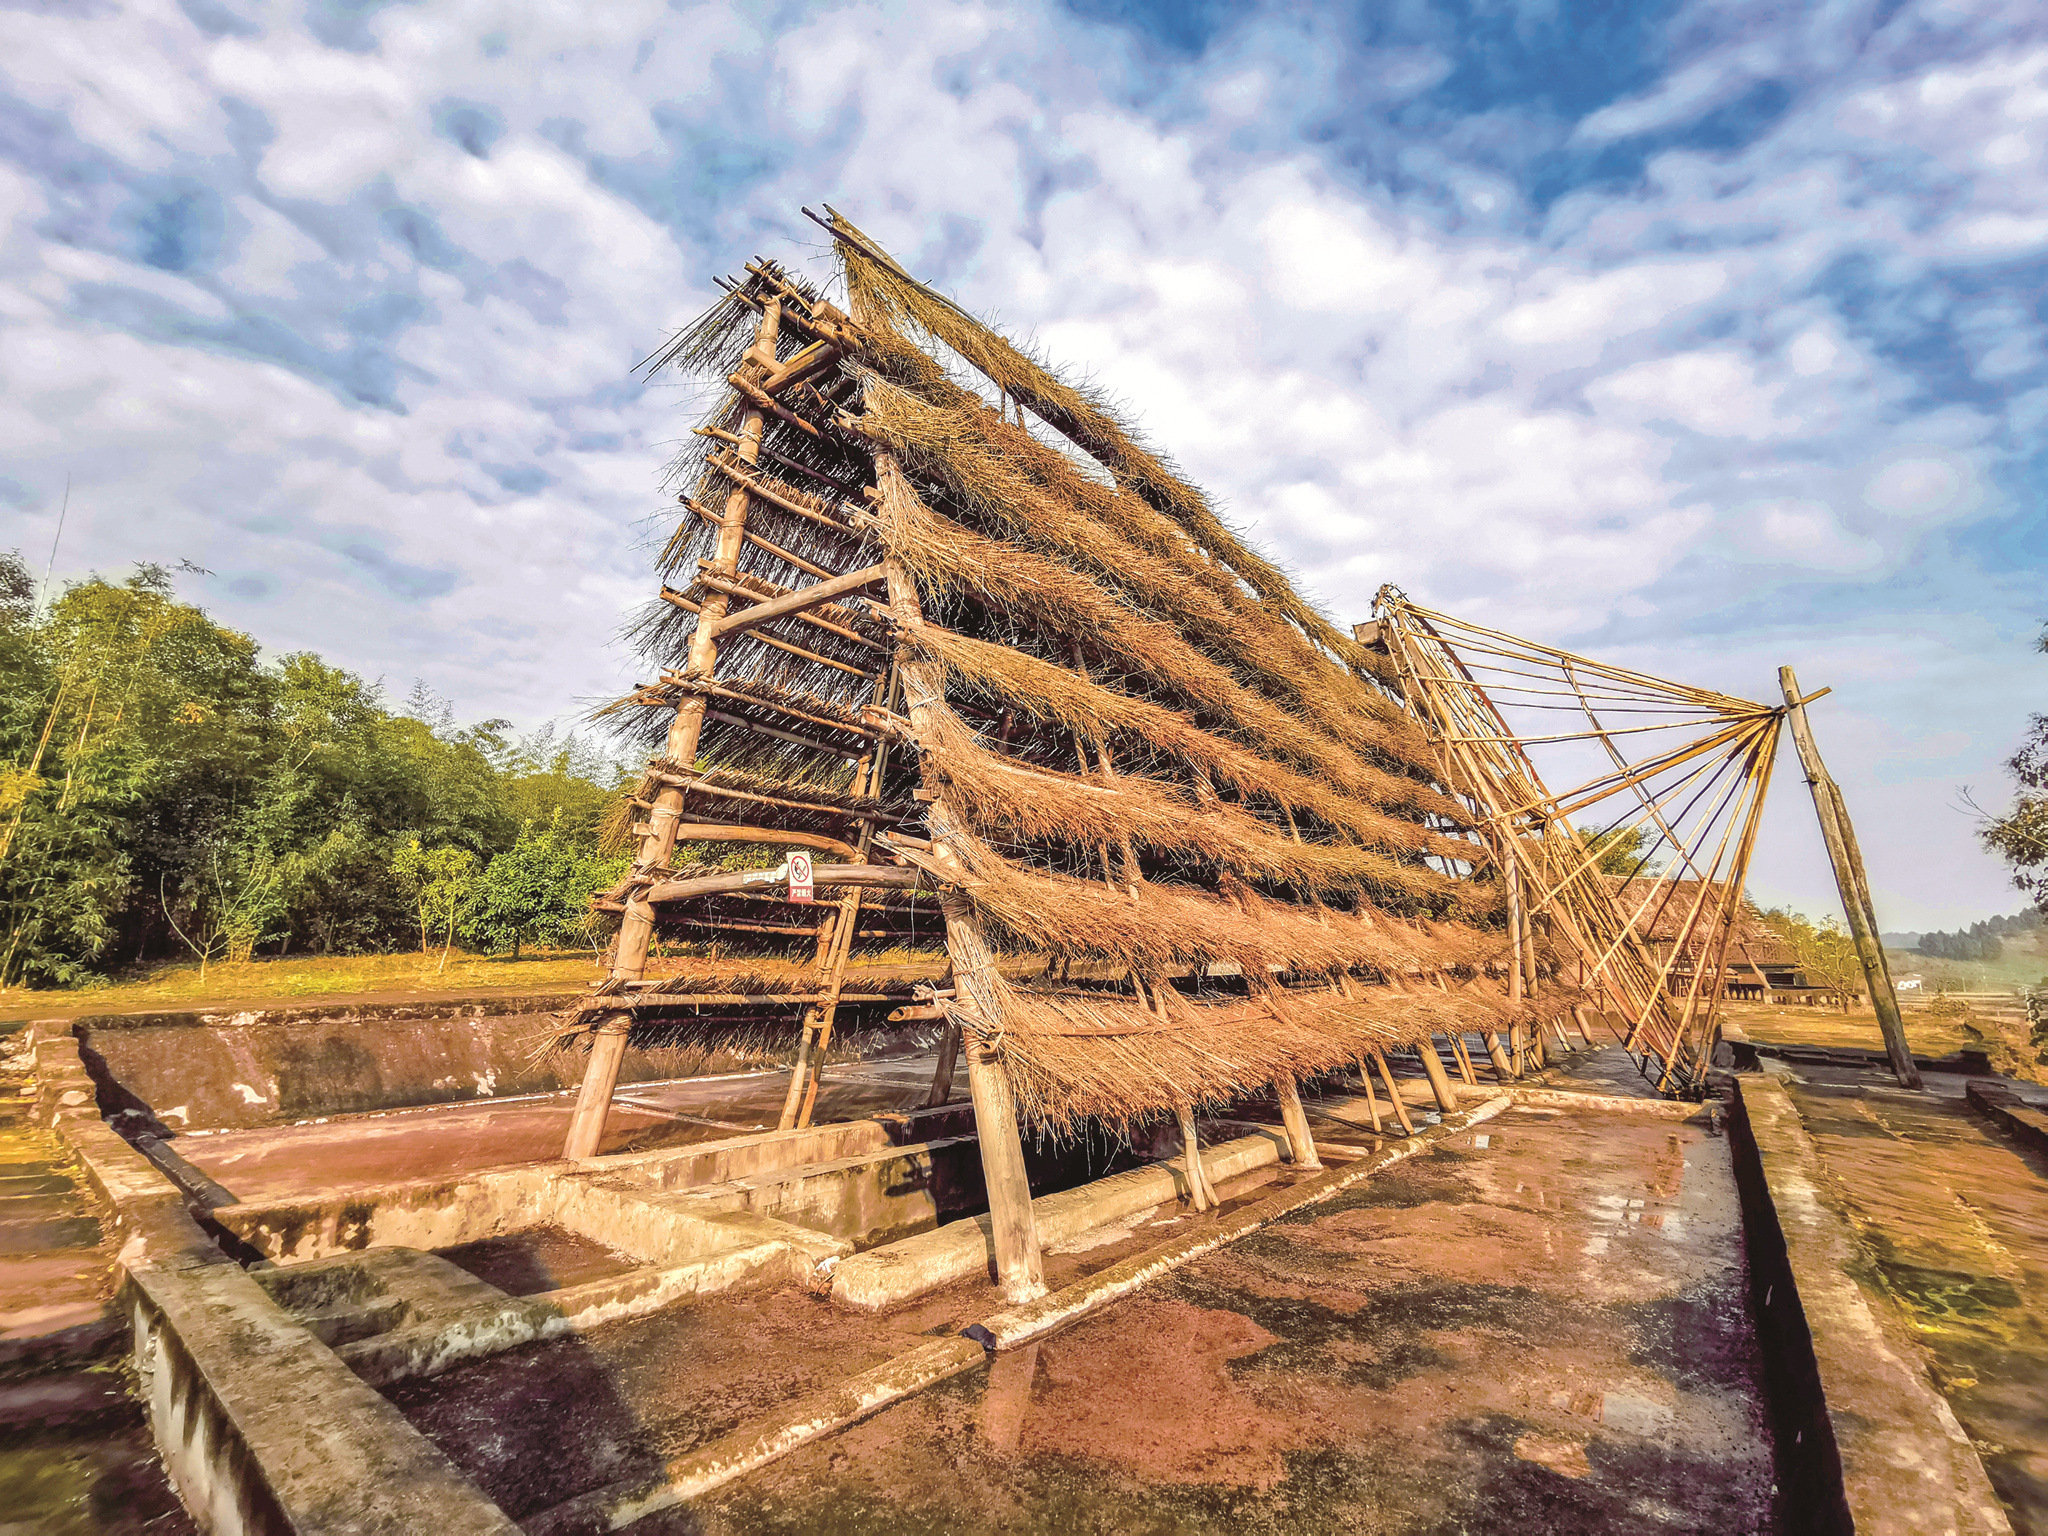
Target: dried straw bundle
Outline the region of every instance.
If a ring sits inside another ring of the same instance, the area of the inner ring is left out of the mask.
[[[920,745],[947,782],[956,806],[983,836],[1113,846],[1124,842],[1232,870],[1241,877],[1281,881],[1324,895],[1367,888],[1414,902],[1446,899],[1455,882],[1418,862],[1403,863],[1367,848],[1306,843],[1288,836],[1243,810],[1213,799],[1205,806],[1177,787],[1155,779],[1123,774],[1082,776],[1019,764],[983,750],[952,711],[934,708],[920,732]],[[1373,827],[1381,847],[1412,856],[1427,852],[1466,858],[1472,849],[1399,818],[1380,816]]]
[[[863,428],[898,450],[908,466],[949,488],[962,503],[1010,537],[1021,537],[1055,559],[1070,562],[1121,591],[1134,607],[1175,624],[1187,639],[1254,679],[1268,683],[1330,733],[1391,754],[1410,766],[1435,769],[1427,738],[1393,701],[1311,650],[1298,631],[1250,601],[1236,581],[1213,564],[1199,563],[1172,526],[1130,495],[1092,482],[1023,429],[998,419],[978,402],[951,409],[936,407],[877,378],[867,384]],[[1163,548],[1170,533],[1182,547]],[[1156,531],[1131,525],[1157,523]]]
[[[1104,686],[1029,653],[927,624],[908,633],[906,643],[945,670],[962,688],[1083,737],[1093,744],[1123,732],[1171,753],[1247,799],[1262,795],[1287,812],[1307,812],[1328,826],[1349,830],[1370,844],[1379,838],[1383,815],[1377,805],[1434,815],[1451,826],[1465,826],[1466,808],[1420,780],[1387,774],[1371,780],[1380,791],[1371,798],[1332,792],[1326,781],[1308,776],[1194,724],[1187,716],[1155,703]],[[1465,845],[1455,857],[1471,859],[1474,850]]]
[[[910,323],[948,347],[1110,469],[1124,485],[1179,524],[1198,545],[1245,580],[1255,592],[1314,641],[1351,664],[1381,672],[1375,659],[1300,598],[1283,572],[1241,542],[1214,513],[1204,497],[1114,414],[1105,396],[1067,384],[1006,339],[916,281],[847,220],[833,214],[834,226],[852,238],[841,248],[849,291],[874,317]]]
[[[1254,977],[1277,971],[1313,973],[1365,970],[1394,975],[1411,975],[1463,966],[1490,953],[1496,964],[1505,953],[1505,942],[1455,924],[1441,924],[1431,936],[1365,912],[1339,913],[1268,902],[1239,885],[1230,896],[1212,895],[1189,886],[1144,882],[1130,888],[1020,868],[962,834],[953,841],[973,869],[973,882],[964,888],[978,915],[1022,949],[1064,958],[1100,957],[1147,975],[1177,974],[1192,969],[1232,968]]]
[[[1281,705],[1243,686],[1224,668],[1188,644],[1171,626],[1138,615],[1083,575],[1012,544],[986,538],[930,511],[899,479],[883,488],[881,517],[886,545],[929,589],[968,593],[1017,614],[1038,630],[1112,654],[1125,666],[1237,730],[1264,755],[1290,761],[1369,801],[1386,803],[1406,780],[1369,763],[1337,741],[1313,729]]]

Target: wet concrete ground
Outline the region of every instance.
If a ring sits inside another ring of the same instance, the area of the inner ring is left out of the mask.
[[[76,1168],[52,1136],[32,1123],[25,1079],[18,1073],[0,1073],[0,1536],[128,1536],[132,1533],[186,1533],[195,1529],[170,1488],[145,1431],[119,1347],[126,1336],[109,1318],[110,1262],[97,1216],[79,1186]]]
[[[1884,1072],[1802,1064],[1788,1070],[1775,1063],[1888,1291],[1929,1356],[1930,1376],[1973,1441],[2019,1536],[2048,1536],[2048,1160],[2003,1138],[1966,1105],[1961,1074],[1925,1073],[1926,1093],[1901,1091]],[[2035,1103],[2048,1102],[2048,1090],[2027,1089]]]
[[[1517,1109],[1324,1205],[1281,1221],[1044,1341],[900,1405],[636,1530],[721,1532],[1232,1531],[1773,1531],[1771,1458],[1745,1293],[1738,1211],[1726,1143],[1710,1126],[1616,1113]],[[779,1405],[994,1309],[991,1287],[975,1281],[885,1317],[855,1317],[797,1290],[721,1299],[518,1351],[394,1390],[392,1399],[517,1518],[705,1443]],[[1170,1209],[1049,1259],[1055,1286],[1111,1264],[1203,1220]]]
[[[560,1156],[575,1096],[566,1092],[520,1099],[473,1102],[335,1117],[313,1122],[178,1136],[175,1150],[244,1201],[257,1202],[303,1196],[330,1189],[407,1180],[430,1172],[441,1177]],[[632,1085],[616,1093],[600,1152],[610,1154],[719,1139],[776,1125],[789,1080],[786,1069],[742,1075]],[[921,1106],[930,1090],[934,1058],[919,1055],[829,1068],[813,1117],[820,1124]],[[956,1071],[956,1097],[966,1097],[964,1067]]]

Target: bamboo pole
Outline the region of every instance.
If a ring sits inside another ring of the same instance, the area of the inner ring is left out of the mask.
[[[1778,672],[1787,705],[1787,719],[1809,784],[1851,935],[1861,961],[1888,1056],[1898,1083],[1909,1088],[1922,1088],[1921,1076],[1906,1039],[1901,1012],[1878,934],[1866,876],[1840,792],[1825,767],[1812,734],[1794,669],[1787,665]]]
[[[1491,1062],[1497,1081],[1504,1083],[1512,1080],[1515,1074],[1497,1031],[1481,1031],[1481,1038]]]
[[[1299,1168],[1313,1170],[1322,1167],[1300,1097],[1297,1079],[1290,1073],[1282,1072],[1275,1078],[1274,1087],[1290,1149],[1290,1161]]]
[[[1398,1091],[1394,1076],[1382,1050],[1376,1044],[1369,1049],[1369,1058],[1384,1085],[1395,1115],[1405,1134],[1411,1136],[1415,1134],[1415,1127],[1406,1105]]]
[[[1458,1103],[1455,1092],[1445,1071],[1433,1037],[1427,1037],[1415,1048],[1439,1107],[1445,1115],[1457,1112]]]
[[[630,1014],[611,1014],[599,1023],[565,1139],[564,1156],[575,1160],[596,1155],[630,1031]],[[651,901],[629,901],[614,948],[610,981],[618,990],[643,976],[656,913]],[[677,785],[664,785],[656,796],[635,860],[640,870],[668,867],[686,791]],[[687,768],[694,764],[708,703],[705,695],[693,692],[683,696],[669,725],[663,753],[668,760]],[[717,628],[725,617],[729,599],[714,592],[701,603],[686,670],[693,677],[709,681],[717,665]],[[750,507],[750,491],[735,484],[720,524],[713,566],[722,576],[736,573]],[[754,341],[740,367],[773,370],[782,312],[779,300],[764,304]],[[739,456],[750,466],[757,463],[766,419],[761,409],[749,408],[741,413]]]
[[[926,1107],[939,1107],[950,1101],[961,1040],[961,1029],[949,1021],[942,1032],[932,1083],[926,1102]]]
[[[1212,1209],[1217,1202],[1202,1164],[1198,1130],[1191,1105],[1183,1103],[1176,1106],[1176,1115],[1183,1143],[1183,1159],[1185,1175],[1189,1186],[1190,1207],[1198,1213]]]

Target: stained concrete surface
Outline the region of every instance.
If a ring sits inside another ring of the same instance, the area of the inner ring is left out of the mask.
[[[1079,1324],[809,1447],[687,1508],[643,1521],[641,1531],[1454,1531],[1773,1530],[1771,1456],[1746,1305],[1737,1204],[1726,1145],[1706,1123],[1524,1108],[1199,1261]],[[728,1297],[520,1350],[393,1390],[393,1401],[517,1520],[698,1446],[794,1398],[959,1327],[990,1307],[987,1283],[976,1281],[885,1316],[857,1317],[797,1290]],[[1054,1286],[1106,1267],[1202,1220],[1168,1208],[1048,1256]],[[1593,1064],[1591,1088],[1627,1091],[1612,1062]]]
[[[100,1222],[67,1154],[48,1130],[33,1124],[21,1074],[0,1074],[0,1536],[31,1532],[44,1536],[126,1536],[130,1533],[185,1533],[195,1529],[172,1492],[144,1427],[128,1371],[117,1353],[126,1333],[109,1308],[111,1256],[103,1243]]]
[[[423,1169],[451,1176],[504,1165],[559,1158],[575,1096],[571,1092],[511,1101],[491,1101],[328,1118],[306,1123],[190,1134],[174,1138],[175,1151],[251,1204],[307,1196],[335,1188],[393,1182],[419,1177]],[[605,1155],[723,1139],[738,1132],[776,1126],[788,1084],[786,1069],[734,1076],[629,1085],[616,1094],[600,1152]],[[820,1125],[922,1106],[930,1087],[931,1057],[906,1057],[829,1069],[813,1117]],[[959,1096],[965,1098],[964,1067],[956,1075]]]
[[[1926,1353],[1931,1376],[1975,1446],[2019,1536],[2048,1536],[2048,1161],[2002,1137],[1967,1106],[1960,1075],[1927,1073],[1925,1093],[1907,1093],[1878,1071],[1804,1064],[1780,1074],[1890,1296]]]

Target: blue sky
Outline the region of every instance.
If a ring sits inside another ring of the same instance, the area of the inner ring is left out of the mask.
[[[1061,5],[536,6],[493,0],[121,0],[11,4],[0,27],[0,542],[42,564],[71,478],[59,573],[194,560],[187,594],[276,648],[312,647],[403,690],[418,676],[472,714],[563,720],[633,677],[613,632],[648,590],[660,466],[698,401],[679,381],[636,382],[629,368],[754,251],[828,265],[798,205],[832,201],[938,283],[1100,381],[1340,618],[1362,617],[1379,583],[1507,629],[1760,698],[1784,661],[1833,692],[1815,722],[1857,817],[1888,926],[1946,925],[2018,906],[1959,805],[1961,787],[2001,804],[2004,758],[2048,695],[2044,426],[2048,405],[2048,23],[2037,4],[1419,3],[1305,7],[1077,0]],[[1800,783],[1785,774],[1757,870],[1759,894],[1822,909],[1830,893]]]

